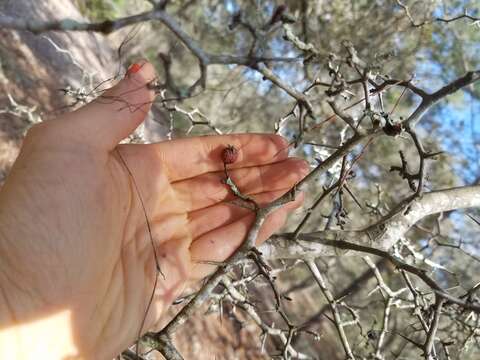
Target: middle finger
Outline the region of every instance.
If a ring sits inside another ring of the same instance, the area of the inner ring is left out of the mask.
[[[290,158],[283,161],[269,165],[229,170],[228,173],[242,194],[247,195],[252,195],[268,191],[274,191],[289,188],[302,179],[308,173],[308,164],[303,160],[295,158]],[[181,208],[188,212],[194,211],[208,207],[221,202],[231,200],[235,198],[229,186],[224,183],[225,177],[224,172],[213,172],[200,175],[194,178],[181,181],[172,184],[176,200]]]

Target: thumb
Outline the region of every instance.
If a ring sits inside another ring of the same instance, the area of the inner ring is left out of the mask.
[[[71,114],[71,118],[75,123],[75,132],[85,138],[90,142],[101,147],[105,147],[109,150],[113,149],[119,142],[133,132],[144,120],[150,108],[155,96],[154,91],[148,87],[149,83],[157,77],[153,66],[145,60],[141,60],[131,65],[127,71],[124,79],[90,103]]]

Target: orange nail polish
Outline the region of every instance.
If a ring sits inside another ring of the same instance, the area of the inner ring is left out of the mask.
[[[127,75],[136,73],[141,70],[141,65],[140,65],[136,63],[133,64],[129,67],[127,71]]]

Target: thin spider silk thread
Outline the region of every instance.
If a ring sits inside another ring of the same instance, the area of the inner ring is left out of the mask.
[[[139,342],[143,328],[145,324],[148,313],[154,298],[155,291],[158,281],[159,272],[165,280],[165,276],[161,270],[156,251],[155,247],[152,233],[151,229],[151,225],[147,214],[145,205],[136,181],[134,176],[120,152],[118,148],[115,148],[116,152],[127,171],[131,179],[140,202],[143,211],[148,232],[150,241],[152,248],[154,256],[156,269],[155,279],[152,290],[142,321],[137,337],[135,353],[138,357],[138,348]]]

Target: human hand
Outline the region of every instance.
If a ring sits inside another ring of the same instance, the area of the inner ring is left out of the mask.
[[[145,331],[161,322],[169,306],[189,281],[199,279],[210,273],[214,267],[204,262],[223,261],[242,243],[254,218],[253,212],[230,203],[234,196],[225,184],[221,152],[230,143],[240,150],[238,160],[229,167],[229,174],[241,190],[260,204],[268,203],[287,191],[307,173],[307,166],[303,160],[288,158],[287,152],[288,144],[280,136],[251,134],[197,137],[144,145],[117,145],[143,121],[155,94],[146,86],[155,76],[153,66],[142,62],[139,72],[130,71],[124,80],[95,101],[76,111],[32,128],[26,137],[20,154],[0,194],[0,349],[2,331],[26,326],[34,321],[51,318],[59,314],[67,314],[61,323],[69,329],[60,329],[54,321],[45,336],[52,337],[58,331],[69,332],[69,357],[111,359],[135,340],[141,330]],[[265,240],[284,223],[287,213],[301,204],[301,193],[295,200],[270,215],[260,231],[258,242]],[[156,275],[155,254],[164,276],[159,276],[154,300],[142,325]],[[30,346],[22,351],[31,351],[33,342],[46,339],[22,339]],[[146,218],[151,226],[151,237],[148,229]],[[28,337],[28,330],[18,333]]]

